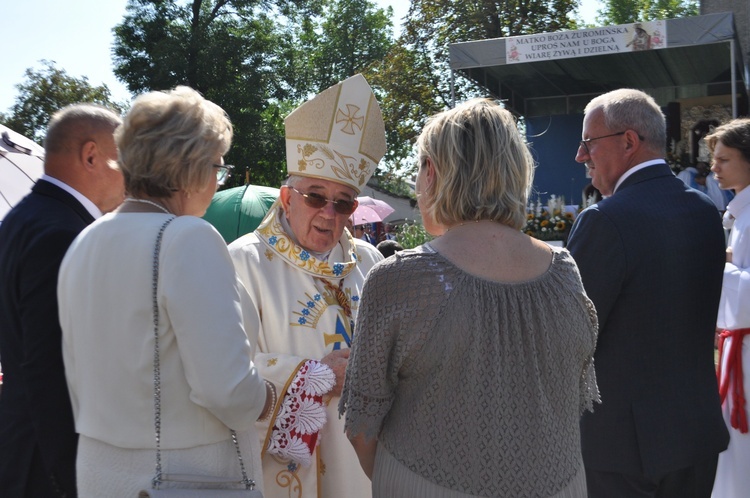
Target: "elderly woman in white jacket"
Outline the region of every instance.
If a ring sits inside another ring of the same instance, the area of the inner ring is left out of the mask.
[[[256,308],[244,302],[250,298],[237,278],[223,239],[211,225],[200,219],[229,168],[222,161],[232,139],[232,125],[223,110],[185,86],[172,91],[147,93],[137,98],[115,136],[127,190],[131,196],[114,212],[99,219],[77,237],[61,265],[58,290],[64,359],[79,440],[77,463],[78,496],[136,496],[139,490],[150,488],[156,462],[154,383],[155,332],[152,288],[155,271],[158,276],[157,294],[161,421],[161,462],[164,474],[201,474],[240,479],[240,465],[230,429],[235,430],[248,476],[261,486],[260,447],[253,431],[255,420],[265,417],[275,393],[258,374],[252,360],[259,317],[242,313]],[[164,230],[158,264],[153,263],[157,234],[168,219],[175,218]]]

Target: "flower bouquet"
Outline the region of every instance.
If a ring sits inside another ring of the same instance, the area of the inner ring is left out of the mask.
[[[528,211],[526,224],[522,231],[528,235],[543,241],[566,241],[572,227],[575,217],[572,213],[565,211],[565,198],[552,195],[545,206],[540,201],[530,204]]]

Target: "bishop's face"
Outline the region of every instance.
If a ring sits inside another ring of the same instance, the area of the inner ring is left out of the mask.
[[[333,201],[343,200],[356,202],[356,191],[350,187],[328,180],[302,177],[291,186],[287,184],[281,188],[280,195],[283,209],[293,234],[301,246],[309,251],[323,253],[332,249],[339,241],[351,213],[344,214],[336,211],[332,202],[326,202],[324,206],[318,208],[308,205],[303,194],[315,194],[326,199]]]

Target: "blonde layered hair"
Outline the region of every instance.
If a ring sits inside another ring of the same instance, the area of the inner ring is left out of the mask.
[[[489,99],[472,99],[454,108],[438,114],[429,119],[417,141],[420,168],[425,167],[428,159],[433,163],[435,171],[435,181],[420,193],[420,203],[436,222],[448,226],[464,221],[493,220],[520,230],[526,219],[526,206],[533,179],[534,163],[532,156],[519,131],[511,113]]]
[[[127,191],[133,196],[170,197],[174,191],[195,192],[208,182],[210,175],[216,175],[213,166],[217,155],[224,155],[229,149],[233,134],[233,128],[227,115],[219,106],[207,100],[194,90],[184,86],[178,86],[173,90],[165,92],[150,92],[136,97],[122,124],[115,132],[115,139],[118,149],[120,166],[123,172]]]

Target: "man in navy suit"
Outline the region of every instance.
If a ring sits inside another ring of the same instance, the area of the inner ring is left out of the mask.
[[[31,193],[9,212],[0,226],[0,344],[4,381],[0,404],[0,496],[5,498],[30,497],[76,496],[75,467],[77,440],[63,365],[56,293],[58,271],[65,252],[77,234],[96,218],[118,206],[124,197],[124,182],[118,166],[113,131],[121,122],[120,118],[108,109],[90,104],[77,104],[65,108],[54,115],[50,121],[45,139],[45,173],[33,188]]]
[[[587,104],[576,161],[586,164],[594,185],[605,198],[578,215],[567,244],[579,267],[586,292],[596,306],[600,328],[594,362],[602,401],[593,413],[584,413],[581,422],[582,448],[590,498],[661,497],[687,498],[710,497],[719,453],[727,447],[728,434],[722,418],[713,358],[715,327],[725,255],[721,219],[711,200],[675,177],[665,162],[666,129],[664,116],[653,99],[641,91],[622,89],[599,96]]]

